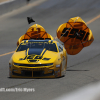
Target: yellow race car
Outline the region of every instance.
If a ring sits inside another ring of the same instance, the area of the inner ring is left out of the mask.
[[[37,40],[32,39],[28,40],[23,40],[17,48],[15,52],[12,56],[9,62],[9,73],[10,77],[14,77],[27,78],[51,78],[60,77],[64,75],[65,75],[67,66],[67,56],[65,48],[58,42],[53,40]]]
[[[67,53],[71,55],[74,55],[79,53],[84,47],[88,46],[93,42],[94,38],[92,32],[87,26],[85,22],[79,17],[73,17],[75,18],[71,18],[68,22],[63,24],[58,27],[57,32],[57,36],[59,40],[63,42],[64,46],[62,46],[59,42],[55,41],[51,35],[47,33],[43,27],[41,25],[35,24],[30,27],[29,28],[26,33],[19,38],[17,42],[17,46],[18,46],[16,50],[12,56],[9,62],[9,76],[12,77],[31,78],[51,78],[60,77],[64,75],[65,75],[67,67]],[[29,19],[29,23],[31,22],[35,22],[30,18],[27,18]]]

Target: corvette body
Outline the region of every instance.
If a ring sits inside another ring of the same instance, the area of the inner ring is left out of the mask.
[[[51,78],[60,77],[64,75],[65,75],[67,67],[67,54],[65,48],[58,42],[54,40],[36,40],[32,39],[30,40],[23,40],[17,48],[13,55],[12,56],[9,62],[9,76],[11,77],[28,78]]]

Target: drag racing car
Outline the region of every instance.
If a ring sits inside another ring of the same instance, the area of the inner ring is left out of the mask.
[[[30,27],[25,34],[20,37],[17,42],[17,48],[13,55],[12,56],[9,62],[9,75],[10,77],[27,78],[52,78],[64,76],[66,74],[67,64],[67,53],[71,55],[74,55],[78,53],[82,50],[83,47],[88,46],[91,44],[94,38],[93,37],[91,30],[86,28],[87,27],[85,23],[82,19],[75,17],[76,18],[72,18],[68,23],[65,23],[59,26],[57,30],[57,35],[58,39],[62,41],[64,43],[63,45],[56,41],[51,35],[47,33],[43,27],[41,25],[35,24]],[[83,26],[82,26],[84,22],[85,25]],[[82,22],[82,24],[79,23]],[[83,31],[82,29],[83,27]]]
[[[37,78],[44,77],[42,78],[47,78],[51,77],[49,78],[59,77],[65,75],[67,66],[67,60],[66,51],[64,47],[59,43],[57,41],[49,40],[35,40],[31,39],[33,40],[23,40],[18,47],[12,57],[9,64],[9,71],[10,77],[20,77],[33,78]]]

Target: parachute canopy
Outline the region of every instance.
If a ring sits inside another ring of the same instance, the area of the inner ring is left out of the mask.
[[[21,36],[18,40],[17,45],[19,45],[22,40],[36,39],[43,40],[48,39],[53,40],[53,37],[45,31],[45,30],[41,25],[35,24],[30,27],[29,28],[25,34]]]
[[[52,39],[52,36],[46,32],[44,28],[40,25],[36,24],[35,24],[31,26],[27,31],[24,37],[24,39]]]
[[[92,32],[87,26],[85,22],[79,17],[75,17],[70,19],[69,20],[68,22],[63,24],[58,27],[57,32],[57,36],[59,40],[63,42],[65,47],[68,54],[73,55],[74,55],[80,52],[84,47],[88,46],[93,42],[94,38]]]

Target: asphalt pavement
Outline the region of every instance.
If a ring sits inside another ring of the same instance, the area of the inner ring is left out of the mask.
[[[63,95],[63,94],[67,94],[88,84],[98,82],[100,79],[100,33],[100,27],[99,29],[100,23],[100,17],[96,17],[100,15],[100,0],[48,0],[37,0],[35,1],[30,4],[6,14],[0,16],[0,88],[33,88],[36,90],[33,92],[0,92],[0,100],[29,100],[51,100],[59,97]],[[27,18],[28,17],[34,17],[32,18],[36,21],[35,23],[42,25],[48,33],[55,37],[57,28],[63,23],[68,22],[69,18],[76,17],[76,16],[80,16],[87,24],[88,22],[88,27],[92,30],[94,37],[94,41],[89,47],[85,47],[79,54],[72,56],[73,55],[68,55],[68,63],[67,67],[66,76],[61,78],[51,79],[23,79],[9,78],[9,61],[12,54],[11,52],[15,50],[17,47],[16,43],[17,43],[18,38],[25,33],[29,26],[33,25],[32,24],[28,25]]]

